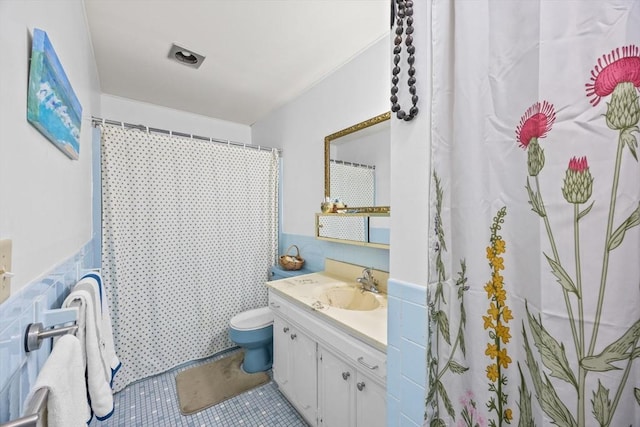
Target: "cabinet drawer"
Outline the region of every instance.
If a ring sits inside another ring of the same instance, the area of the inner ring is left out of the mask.
[[[347,362],[351,364],[357,369],[373,379],[383,384],[386,383],[386,354],[379,351],[369,346],[346,334],[340,334],[341,331],[335,331],[339,332],[332,337],[326,337],[330,340],[325,343],[331,347],[343,357]]]
[[[282,298],[276,295],[275,296],[273,292],[269,292],[268,301],[269,299],[269,306],[271,310],[280,315],[291,319],[291,303],[286,301]]]

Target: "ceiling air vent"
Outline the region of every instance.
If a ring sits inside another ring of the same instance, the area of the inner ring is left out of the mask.
[[[184,65],[194,68],[199,68],[205,58],[204,56],[191,51],[175,44],[172,44],[168,57]]]

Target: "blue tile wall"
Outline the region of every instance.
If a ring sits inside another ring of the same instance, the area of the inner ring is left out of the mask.
[[[51,350],[51,340],[45,341],[40,349],[27,354],[23,347],[24,333],[27,325],[43,318],[37,307],[42,311],[60,307],[70,288],[86,270],[98,267],[95,263],[96,256],[93,242],[88,242],[79,252],[62,263],[42,278],[26,285],[0,305],[0,424],[21,416],[26,397],[39,372]]]
[[[427,382],[426,362],[427,324],[426,287],[400,281],[390,278],[388,282],[388,316],[387,374],[387,426],[392,427],[413,427],[422,426],[424,421],[424,403],[426,395],[425,387]]]
[[[383,271],[389,271],[389,249],[374,248],[319,240],[312,236],[306,236],[282,233],[279,237],[279,253],[283,255],[291,245],[296,245],[300,252],[300,256],[305,259],[305,263],[304,268],[313,272],[324,270],[324,259],[328,258],[348,263],[370,267]],[[295,249],[291,250],[295,253]]]
[[[375,228],[371,227],[369,230],[369,242],[376,242],[380,243],[389,244],[390,242],[390,228]]]

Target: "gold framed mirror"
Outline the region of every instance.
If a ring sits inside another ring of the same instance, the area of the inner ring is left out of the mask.
[[[391,116],[391,112],[386,112],[329,135],[324,138],[324,166],[325,198],[332,200],[339,199],[347,206],[340,211],[344,213],[389,213],[388,197],[384,190],[389,188],[389,120]],[[336,168],[343,170],[336,173]],[[377,164],[382,160],[384,165]],[[332,168],[334,172],[332,178]]]

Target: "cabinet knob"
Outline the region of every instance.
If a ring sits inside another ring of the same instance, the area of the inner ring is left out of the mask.
[[[289,327],[284,327],[283,330],[284,333],[287,333],[289,331]]]
[[[293,340],[298,336],[296,334],[291,334],[291,340]]]
[[[348,379],[350,376],[350,372],[346,371],[344,372],[342,372],[342,376],[344,380],[348,380]]]
[[[358,390],[361,391],[365,388],[365,383],[363,382],[358,382],[357,385]]]

